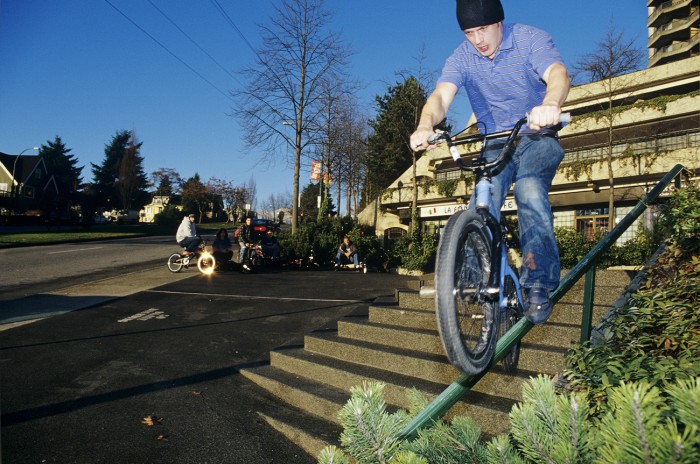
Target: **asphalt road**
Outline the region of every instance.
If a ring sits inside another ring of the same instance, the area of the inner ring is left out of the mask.
[[[2,432],[2,463],[41,463],[312,463],[316,461],[268,426],[257,413],[280,412],[283,404],[238,374],[241,368],[269,363],[269,351],[281,345],[303,344],[303,336],[315,330],[335,329],[337,320],[347,315],[366,312],[369,302],[378,296],[391,295],[395,287],[404,287],[409,277],[375,273],[363,274],[352,272],[271,270],[249,275],[233,272],[216,274],[208,278],[189,269],[191,277],[85,309],[66,313],[0,332],[0,404]]]
[[[180,250],[173,236],[155,236],[76,243],[68,243],[52,245],[0,249],[0,260],[3,264],[3,273],[0,282],[0,302],[52,290],[66,286],[117,275],[121,273],[165,263],[169,255]],[[210,241],[211,237],[203,236]]]

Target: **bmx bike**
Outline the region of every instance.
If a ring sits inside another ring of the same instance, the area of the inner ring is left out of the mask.
[[[174,253],[170,255],[167,261],[167,266],[170,272],[177,273],[183,269],[195,264],[202,274],[208,275],[214,272],[216,261],[214,257],[210,252],[206,250],[207,241],[203,239],[197,249],[193,254],[185,254],[184,252]]]
[[[452,365],[467,375],[478,375],[490,366],[498,338],[505,334],[524,314],[524,297],[516,269],[508,260],[508,247],[517,244],[517,238],[491,199],[492,178],[510,159],[515,150],[519,131],[527,121],[527,116],[517,121],[512,131],[487,135],[479,134],[454,140],[448,133],[439,130],[427,141],[431,144],[447,143],[451,155],[461,169],[475,174],[474,208],[457,212],[448,221],[442,233],[437,250],[435,280],[435,287],[421,289],[421,296],[435,298],[437,324],[445,352]],[[497,158],[489,162],[483,157],[487,143],[482,144],[481,155],[468,166],[463,162],[456,145],[505,138],[505,142]],[[520,352],[519,340],[503,358],[503,369],[510,374],[517,369]],[[568,122],[571,115],[561,114],[561,122]]]

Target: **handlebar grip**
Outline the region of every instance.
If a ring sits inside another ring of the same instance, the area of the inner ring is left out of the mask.
[[[572,118],[571,113],[566,112],[568,113],[560,113],[559,122],[559,123],[564,124],[568,124],[571,122]],[[527,123],[529,124],[530,120],[529,122],[530,114],[526,112]]]
[[[427,143],[430,145],[434,145],[443,141],[444,139],[445,132],[441,130],[437,129],[429,138],[428,136]]]

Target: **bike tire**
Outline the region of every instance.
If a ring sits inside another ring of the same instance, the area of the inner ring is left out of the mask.
[[[436,315],[440,336],[449,361],[459,370],[468,375],[477,375],[484,371],[491,363],[496,343],[499,314],[496,302],[486,299],[480,289],[487,285],[491,268],[491,240],[489,231],[478,214],[470,211],[461,211],[454,214],[449,220],[442,233],[437,252],[435,280],[436,296]]]
[[[197,266],[200,272],[204,274],[210,274],[214,271],[216,263],[214,256],[208,253],[204,253],[197,259]]]
[[[168,258],[167,265],[170,272],[177,273],[181,271],[183,267],[182,256],[178,253],[174,253]]]
[[[516,293],[517,288],[510,275],[506,275],[504,281],[504,296],[507,302],[506,308],[501,311],[498,334],[499,339],[516,324],[523,314],[523,309]],[[502,359],[502,364],[506,373],[511,374],[517,370],[521,345],[521,340],[518,340]]]

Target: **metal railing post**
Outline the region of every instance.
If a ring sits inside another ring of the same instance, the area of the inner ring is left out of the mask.
[[[580,340],[581,343],[587,341],[590,337],[592,329],[593,310],[595,291],[595,283],[596,271],[595,267],[591,267],[586,273],[584,289],[583,302],[582,320]]]

